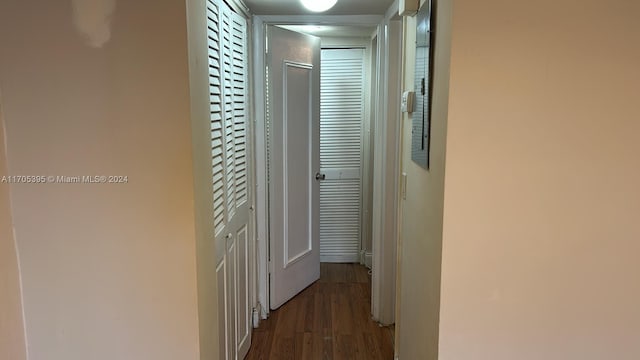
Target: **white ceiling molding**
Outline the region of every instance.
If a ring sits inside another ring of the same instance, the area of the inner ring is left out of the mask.
[[[286,29],[294,31],[322,37],[331,37],[368,38],[375,32],[377,27],[372,25],[353,26],[349,25],[278,25]]]
[[[246,18],[250,18],[251,14],[250,8],[247,6],[243,0],[222,0],[237,13],[245,17]]]
[[[399,0],[395,0],[390,5],[386,12],[385,17],[386,20],[397,20],[401,19],[399,6]]]

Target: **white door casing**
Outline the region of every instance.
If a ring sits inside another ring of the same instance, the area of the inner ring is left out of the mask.
[[[397,17],[398,4],[394,2],[386,15],[354,15],[346,17],[336,17],[324,15],[256,15],[252,16],[253,34],[253,61],[255,65],[253,75],[253,88],[255,92],[254,104],[256,140],[256,190],[257,272],[258,300],[261,305],[261,319],[267,319],[270,308],[270,275],[269,254],[271,250],[268,241],[270,234],[270,205],[268,159],[268,146],[267,109],[268,100],[266,96],[267,83],[266,34],[267,26],[280,24],[285,25],[294,25],[317,24],[341,26],[368,26],[377,28],[376,33],[378,37],[385,38],[384,26],[386,18]],[[380,284],[380,276],[372,276],[373,286],[377,288],[378,292],[372,295],[372,303],[377,309],[381,298],[380,294],[387,292],[393,293],[393,289],[384,284]],[[371,111],[378,116],[386,116],[386,108],[380,105],[386,101],[381,92],[375,91],[371,107]],[[378,77],[383,73],[382,68],[385,63],[384,59],[380,59],[377,63],[373,63],[371,85],[375,84]],[[385,52],[381,50],[385,42],[381,38],[378,50],[375,54],[377,58],[385,56]],[[382,223],[382,214],[372,214],[372,224]],[[382,77],[374,88],[385,88],[385,77]],[[395,63],[395,68],[389,69],[395,72],[402,72],[402,63]],[[376,240],[381,241],[382,237],[377,237],[373,234],[373,248],[380,248],[380,244],[376,245]],[[392,253],[379,254],[382,258],[395,257]],[[381,162],[381,157],[376,155],[372,161],[376,163]],[[379,313],[376,309],[374,317],[379,318]],[[391,90],[388,94],[394,94],[397,90]],[[387,240],[395,243],[395,237]],[[389,121],[397,121],[396,116]],[[372,126],[370,135],[374,135]],[[388,191],[383,187],[381,191]],[[372,138],[371,142],[377,142]],[[371,189],[375,186],[370,184]]]
[[[321,53],[321,68],[320,173],[327,175],[320,185],[320,258],[322,262],[360,262],[363,183],[363,167],[364,155],[363,150],[365,103],[364,85],[365,81],[365,65],[364,60],[365,52],[363,48],[323,49]]]
[[[378,102],[376,110],[376,133],[374,162],[373,232],[372,317],[383,324],[395,323],[396,265],[396,256],[398,233],[398,220],[400,172],[400,127],[402,119],[400,107],[402,72],[402,20],[390,20],[396,17],[397,7],[390,9],[378,32],[378,75],[379,83],[377,87],[376,98],[385,100]]]
[[[207,0],[207,35],[211,136],[211,157],[213,173],[213,214],[216,254],[216,271],[218,287],[218,299],[220,359],[234,360],[245,356],[249,349],[251,341],[251,276],[250,241],[253,237],[250,223],[251,169],[249,161],[249,131],[247,91],[247,24],[245,18],[235,13],[225,4],[218,0]]]
[[[320,38],[290,31],[274,26],[267,26],[267,74],[269,174],[270,254],[270,309],[276,309],[319,278],[320,272],[319,245],[319,182],[314,178],[319,169],[320,64]]]

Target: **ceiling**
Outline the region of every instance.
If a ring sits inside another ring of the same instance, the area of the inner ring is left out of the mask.
[[[338,0],[337,4],[332,9],[320,14],[324,15],[383,15],[393,2],[393,0]],[[299,0],[244,0],[244,2],[251,10],[252,14],[263,15],[310,15],[319,14],[308,11],[300,4]]]

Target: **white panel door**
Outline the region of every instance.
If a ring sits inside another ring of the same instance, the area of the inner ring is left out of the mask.
[[[319,101],[320,79],[320,38],[297,33],[270,25],[267,30],[268,113],[270,225],[270,309],[276,309],[319,278],[320,273],[319,252],[319,184],[315,177],[319,169]]]
[[[214,200],[213,198],[218,288],[220,359],[234,360],[244,358],[249,349],[251,341],[250,262],[249,256],[250,222],[249,185],[248,133],[247,74],[246,61],[247,57],[246,20],[232,11],[218,0],[207,0],[207,35],[209,75],[211,141]]]
[[[365,112],[364,103],[364,78],[365,74],[364,57],[364,49],[323,49],[321,55],[321,109],[320,172],[326,176],[320,185],[320,258],[322,262],[360,262],[361,237],[363,153],[363,129]]]

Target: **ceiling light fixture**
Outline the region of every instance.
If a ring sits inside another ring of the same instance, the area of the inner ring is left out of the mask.
[[[337,2],[337,0],[300,0],[300,1],[304,7],[313,12],[323,12],[328,10],[334,6]]]

